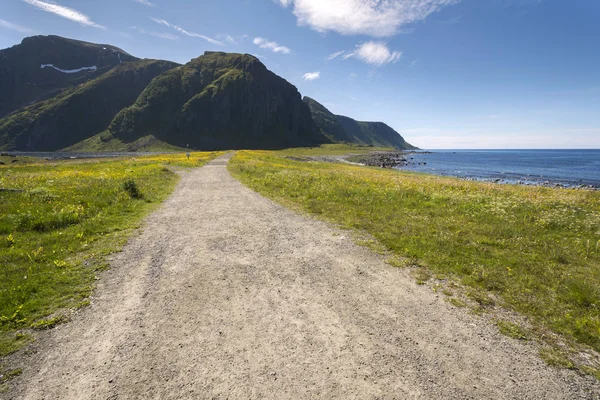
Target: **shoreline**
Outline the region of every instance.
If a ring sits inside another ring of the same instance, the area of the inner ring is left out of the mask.
[[[466,175],[459,175],[441,171],[438,172],[421,170],[417,167],[423,167],[427,165],[427,161],[417,161],[413,155],[432,154],[436,152],[426,151],[391,151],[387,152],[374,152],[370,154],[362,155],[351,155],[343,157],[344,161],[360,165],[422,173],[438,176],[452,177],[469,181],[509,185],[532,186],[540,187],[570,189],[594,191],[600,191],[600,185],[590,184],[583,180],[571,181],[559,178],[551,178],[542,176],[524,175],[512,176],[507,173],[493,173],[488,176]]]

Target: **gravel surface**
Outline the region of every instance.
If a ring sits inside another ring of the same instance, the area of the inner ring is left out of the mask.
[[[11,382],[12,388],[0,396],[9,399],[447,399],[599,399],[600,387],[595,379],[549,368],[538,358],[533,347],[498,334],[495,327],[461,309],[455,309],[428,288],[416,285],[406,271],[391,267],[365,247],[356,246],[346,232],[288,210],[247,189],[229,175],[226,165],[230,156],[222,157],[199,169],[185,173],[174,194],[146,222],[142,232],[111,260],[111,269],[102,276],[91,306],[75,315],[73,321],[44,334],[22,360],[25,374]]]

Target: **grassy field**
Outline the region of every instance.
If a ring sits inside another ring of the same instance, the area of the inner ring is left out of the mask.
[[[499,314],[505,316],[515,311],[523,318],[498,320],[498,328],[505,334],[523,340],[544,338],[543,356],[548,362],[582,370],[598,375],[598,353],[600,349],[600,192],[479,183],[450,178],[348,165],[296,161],[282,156],[291,152],[238,152],[229,165],[231,172],[249,187],[285,205],[305,210],[346,227],[369,233],[393,255],[391,263],[411,267],[419,283],[430,282],[435,289],[439,288],[455,306],[474,305],[474,311],[510,310]],[[301,155],[304,150],[292,150],[293,155]],[[593,355],[586,360],[582,352]]]
[[[96,272],[106,267],[104,256],[118,250],[126,241],[127,237],[146,215],[160,204],[174,188],[178,178],[173,168],[200,166],[220,153],[192,153],[190,159],[181,153],[157,156],[100,160],[44,161],[28,158],[0,157],[0,204],[0,356],[7,355],[33,340],[35,331],[49,328],[68,319],[71,311],[87,304],[87,299],[93,289]]]
[[[366,154],[373,151],[398,151],[392,148],[383,148],[367,146],[363,146],[350,144],[325,144],[318,147],[304,148],[294,148],[282,150],[277,152],[278,155],[287,156],[335,156],[353,154]]]

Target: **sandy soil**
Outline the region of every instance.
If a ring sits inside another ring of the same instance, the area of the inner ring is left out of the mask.
[[[385,264],[380,256],[354,244],[348,233],[290,211],[245,188],[226,171],[227,156],[185,174],[174,194],[148,219],[143,230],[112,261],[112,268],[102,276],[92,306],[77,314],[72,322],[50,331],[35,344],[36,353],[26,356],[24,374],[12,382],[13,388],[0,397],[11,399],[386,399],[559,399],[600,398],[597,380],[546,367],[532,347],[500,335],[492,325],[451,306],[427,287],[417,286],[407,272]]]

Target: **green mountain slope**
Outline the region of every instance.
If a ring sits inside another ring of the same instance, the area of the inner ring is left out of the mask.
[[[384,123],[380,122],[361,122],[348,117],[333,114],[326,108],[313,99],[304,96],[304,102],[309,106],[313,120],[320,132],[334,142],[343,142],[364,145],[370,145],[378,147],[391,147],[402,150],[412,150],[417,148],[405,141],[403,137],[393,129]]]
[[[119,64],[100,77],[63,91],[56,96],[21,109],[0,120],[0,149],[5,150],[40,151],[55,151],[78,143],[107,129],[114,116],[125,107],[133,104],[152,79],[177,65],[173,62],[150,60],[141,60]]]
[[[22,43],[0,51],[0,109],[0,118],[22,107],[37,101],[57,95],[62,89],[71,87],[95,78],[105,73],[122,62],[133,61],[138,59],[120,49],[109,45],[95,44],[54,36],[35,36],[23,39]]]
[[[336,115],[332,114],[329,110],[315,100],[306,96],[302,99],[309,107],[312,117],[317,129],[325,136],[334,142],[354,143],[353,139],[349,136]]]
[[[66,149],[74,151],[97,151],[195,148],[205,150],[234,149],[271,149],[320,145],[326,143],[348,143],[405,149],[414,148],[390,127],[382,123],[362,122],[333,114],[318,102],[307,97],[303,100],[296,87],[267,69],[257,58],[247,54],[208,52],[182,66],[168,61],[140,60],[113,46],[89,43],[55,36],[34,36],[23,40],[21,44],[0,51],[0,150],[51,151]]]
[[[134,152],[138,151],[145,152],[179,152],[186,151],[185,148],[174,146],[157,139],[151,135],[138,138],[133,141],[126,142],[114,137],[108,131],[104,131],[94,136],[93,136],[63,150],[69,152]]]
[[[248,55],[214,52],[208,52],[183,66],[169,71],[154,80],[140,96],[134,105],[120,112],[111,123],[109,131],[116,138],[126,141],[132,141],[139,137],[150,135],[176,146],[189,146],[204,150],[242,148],[277,148],[315,145],[329,141],[319,133],[315,131],[309,109],[294,86],[270,71],[255,57]]]

